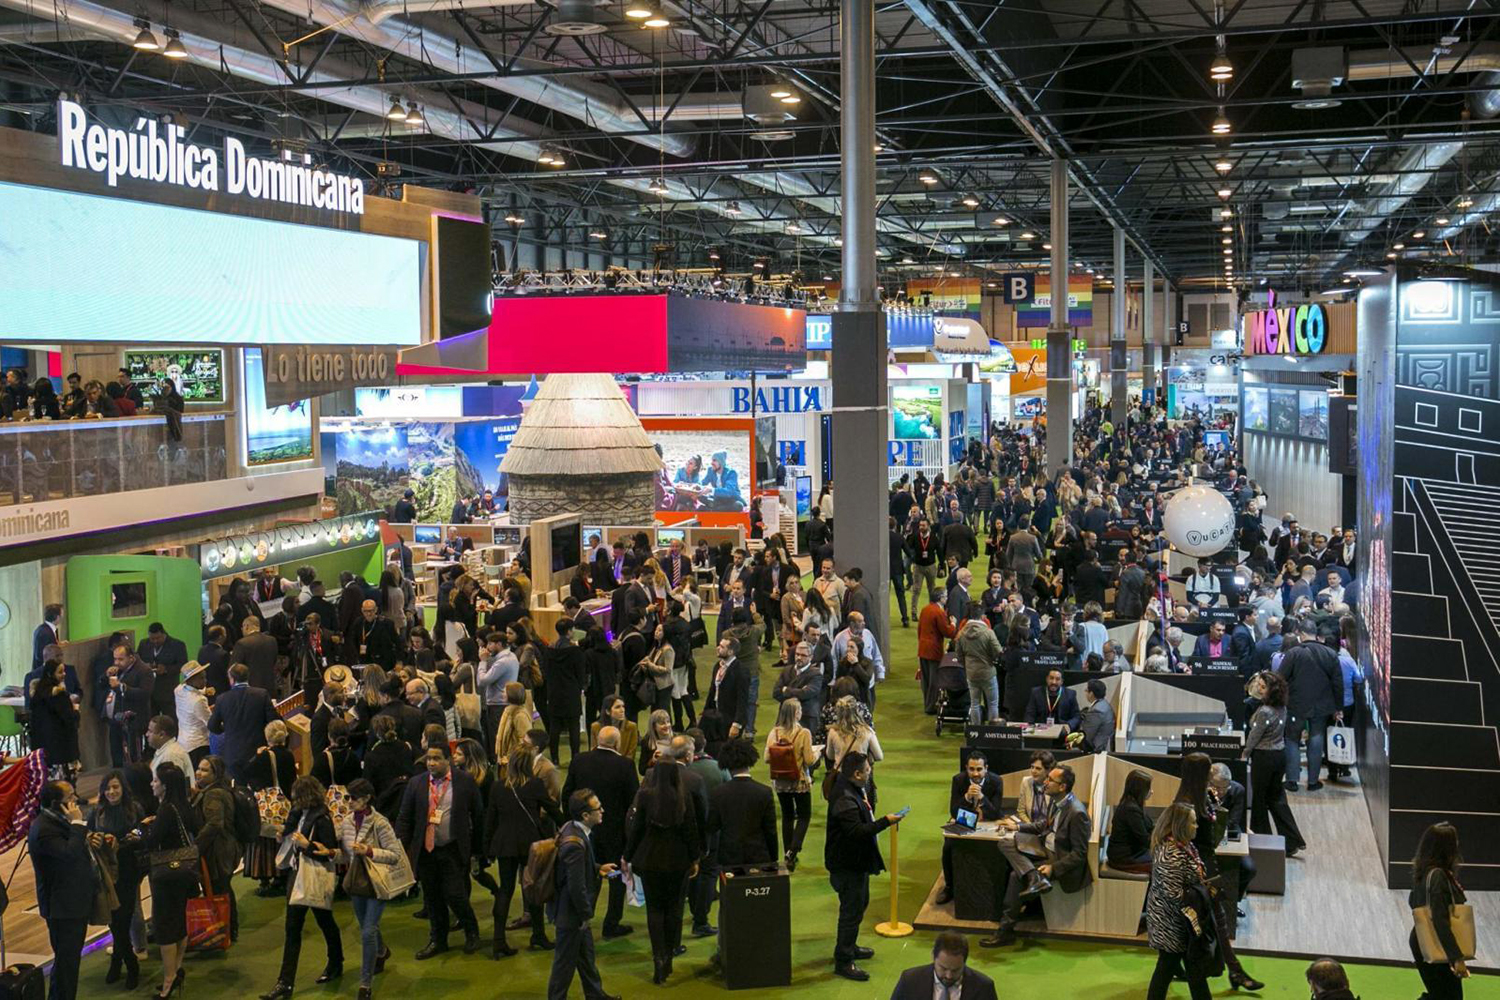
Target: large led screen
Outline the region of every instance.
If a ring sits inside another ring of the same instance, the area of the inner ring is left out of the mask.
[[[188,343],[416,344],[421,341],[426,244],[421,241],[5,183],[0,183],[0,219],[6,220],[0,246],[0,339],[19,341],[97,341],[139,343]]]
[[[215,349],[194,351],[186,350],[124,351],[124,366],[128,371],[131,381],[148,397],[156,392],[160,379],[170,379],[188,403],[221,403],[225,401],[223,375],[224,351]]]
[[[246,439],[246,463],[253,466],[293,461],[311,458],[313,454],[312,421],[308,400],[299,400],[284,406],[268,406],[265,401],[262,352],[257,348],[247,348],[243,353],[244,361],[245,409],[243,421]]]

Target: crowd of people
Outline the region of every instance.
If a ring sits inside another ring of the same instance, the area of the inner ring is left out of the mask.
[[[172,378],[160,377],[152,384],[149,399],[133,379],[128,369],[120,368],[115,378],[105,381],[94,379],[84,380],[77,371],[66,376],[64,393],[59,395],[51,379],[44,376],[31,381],[23,368],[6,369],[0,392],[0,420],[14,421],[125,417],[140,415],[147,412],[183,414],[185,407],[185,400]]]
[[[396,542],[375,584],[347,572],[331,596],[311,568],[232,581],[196,646],[154,624],[138,646],[118,635],[95,666],[96,690],[83,693],[57,648],[61,608],[48,606],[27,685],[34,737],[54,767],[34,834],[58,838],[55,849],[33,852],[57,959],[53,975],[59,997],[76,991],[80,886],[57,881],[81,848],[113,884],[111,981],[138,981],[139,882],[150,877],[163,998],[182,988],[187,900],[200,890],[229,898],[232,938],[239,933],[234,874],[287,901],[281,969],[263,1000],[293,995],[308,910],[326,942],[320,984],[345,975],[338,898],[348,897],[360,936],[360,1000],[393,955],[380,932],[385,903],[418,893],[429,933],[416,961],[443,954],[459,931],[465,955],[516,956],[509,931],[527,931],[527,949],[552,953],[551,998],[563,998],[576,977],[590,999],[607,996],[592,934],[596,898],[605,896],[600,940],[627,936],[626,897],[642,903],[656,983],[669,981],[691,938],[712,938],[717,876],[726,869],[800,865],[818,788],[826,804],[823,865],[838,900],[833,973],[866,982],[859,939],[872,876],[885,869],[877,837],[905,814],[878,812],[876,696],[889,668],[870,621],[880,618],[860,567],[835,568],[833,525],[818,507],[807,529],[813,572],[807,586],[781,535],[766,534],[759,549],[653,547],[645,536],[606,545],[591,537],[553,635],[536,634],[526,548],[493,585],[460,561],[440,572],[434,628],[418,619],[409,548]],[[1160,411],[1141,406],[1118,428],[1097,407],[1082,415],[1069,468],[1047,477],[1042,433],[996,426],[988,441],[972,441],[953,480],[903,477],[890,491],[891,573],[903,627],[915,619],[924,707],[936,712],[939,664],[951,649],[965,669],[971,719],[1060,720],[1072,748],[1108,749],[1115,728],[1102,682],[1090,682],[1082,706],[1054,671],[1021,705],[1005,705],[1005,676],[1029,650],[1065,653],[1071,668],[1103,674],[1132,667],[1102,621],[1145,620],[1152,626],[1140,670],[1192,671],[1182,627],[1216,604],[1237,609],[1233,627],[1206,629],[1198,655],[1238,660],[1247,684],[1251,794],[1202,754],[1187,756],[1177,802],[1153,821],[1145,809],[1150,776],[1133,773],[1117,810],[1109,863],[1152,875],[1144,922],[1160,958],[1150,997],[1181,971],[1197,999],[1212,968],[1199,959],[1205,932],[1236,989],[1261,986],[1235,960],[1212,850],[1228,826],[1283,835],[1290,856],[1306,848],[1284,793],[1298,786],[1305,734],[1309,789],[1320,787],[1324,731],[1355,712],[1360,677],[1347,608],[1357,597],[1353,530],[1306,535],[1290,516],[1269,535],[1260,528],[1264,498],[1231,451],[1207,452],[1194,422],[1170,426]],[[969,808],[1019,834],[1004,844],[993,947],[1012,943],[1023,905],[1047,891],[1077,891],[1087,878],[1088,814],[1074,795],[1074,770],[1040,751],[1014,813],[1006,816],[982,754],[953,779],[950,813]],[[1216,483],[1237,506],[1246,585],[1227,589],[1209,562],[1187,578],[1187,601],[1171,600],[1162,574],[1161,495],[1195,477]],[[1413,905],[1429,907],[1447,954],[1419,965],[1430,996],[1455,996],[1466,970],[1445,917],[1460,900],[1456,835],[1443,824],[1425,836],[1417,869],[1447,874],[1413,889]],[[961,936],[940,936],[931,964],[903,976],[895,995],[987,995]],[[87,814],[75,795],[78,712],[95,711],[107,723],[114,766]],[[298,691],[309,716],[310,770],[298,767],[277,702]],[[1307,976],[1319,998],[1349,995],[1337,965],[1317,963]],[[763,654],[772,655],[774,724],[757,734]],[[721,603],[711,636],[697,591],[701,577],[716,582]],[[612,635],[584,606],[608,597]],[[474,904],[474,882],[493,896],[488,908]],[[988,556],[983,587],[969,567]]]

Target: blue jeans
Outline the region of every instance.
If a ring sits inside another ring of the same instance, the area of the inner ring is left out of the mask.
[[[760,679],[759,672],[757,671],[751,675],[748,686],[749,722],[746,735],[753,734],[755,730],[755,726],[760,686]]]
[[[379,926],[385,904],[383,900],[372,897],[352,896],[351,901],[360,928],[361,948],[361,964],[360,985],[367,986],[372,984],[377,958],[381,951],[383,943]]]
[[[1323,758],[1328,719],[1325,715],[1308,720],[1288,716],[1285,733],[1286,781],[1296,784],[1300,781],[1301,768],[1300,737],[1305,728],[1308,733],[1307,748],[1308,784],[1316,783],[1319,779]]]
[[[999,698],[998,677],[993,675],[986,680],[969,679],[968,684],[971,703],[969,713],[970,722],[977,724],[984,721],[997,721],[999,717]],[[981,702],[985,707],[986,715],[981,717]]]

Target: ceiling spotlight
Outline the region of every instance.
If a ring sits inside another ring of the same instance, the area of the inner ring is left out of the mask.
[[[659,29],[669,27],[670,21],[666,18],[659,15],[653,15],[642,22],[645,27],[653,29]]]
[[[792,90],[785,84],[777,84],[774,89],[770,91],[770,96],[774,99],[780,100],[792,95]]]
[[[834,280],[832,276],[826,274],[821,276],[821,280],[826,282],[830,282]]]
[[[1217,82],[1224,82],[1233,78],[1233,65],[1225,53],[1221,51],[1210,64],[1209,73],[1210,79]]]
[[[1221,242],[1226,245],[1232,244],[1232,237],[1223,237]]]
[[[802,98],[798,95],[794,93],[781,98],[779,101],[785,105],[792,105],[801,104]]]
[[[710,248],[708,251],[708,259],[716,261],[721,259],[721,254],[717,248]]]
[[[1232,248],[1224,248],[1222,253],[1226,256],[1232,256],[1233,252]]]
[[[588,234],[591,238],[599,240],[604,240],[608,239],[608,235],[605,231],[599,230],[593,230]]]
[[[1364,267],[1366,268],[1353,268],[1344,272],[1347,277],[1353,278],[1378,277],[1384,275],[1384,271],[1374,268]]]
[[[786,231],[791,234],[800,234],[804,232],[804,230],[797,222],[793,221],[788,223],[786,227]]]
[[[1232,232],[1232,227],[1233,226],[1226,224],[1221,227],[1221,232],[1227,233]]]
[[[1233,166],[1232,162],[1224,158],[1221,158],[1215,162],[1214,166],[1217,171],[1222,174],[1226,174],[1232,170]]]
[[[139,19],[135,22],[140,31],[132,44],[135,49],[145,51],[158,51],[161,47],[159,41],[151,31],[148,23],[143,19]]]
[[[1048,243],[1044,243],[1042,247],[1045,250],[1050,251],[1053,249],[1052,244]]]
[[[1035,238],[1035,233],[1028,231],[1023,231],[1020,235],[1020,239],[1026,240],[1030,240]]]
[[[1474,203],[1472,199],[1466,196],[1463,196],[1456,202],[1456,206],[1461,209],[1471,208]]]
[[[1447,217],[1439,217],[1434,220],[1437,225],[1447,225],[1450,223],[1450,219]]]
[[[756,260],[753,264],[753,268],[760,270],[766,268],[766,262],[762,260]]]
[[[557,168],[565,167],[566,161],[562,153],[554,150],[551,155],[550,166]]]
[[[525,219],[514,212],[509,212],[504,216],[504,221],[514,226],[524,225]]]
[[[651,182],[648,189],[652,193],[661,196],[665,195],[668,190],[663,180],[658,179]]]
[[[875,143],[873,147],[873,151],[877,154],[881,152],[885,149],[884,145],[880,143]]]
[[[1002,227],[1008,225],[1009,220],[1004,217],[996,217],[993,221],[993,225]]]
[[[1393,249],[1397,251],[1404,250],[1406,245],[1402,242],[1398,242],[1393,245]]]
[[[537,158],[538,163],[545,165],[551,165],[554,161],[552,150],[546,147],[542,147]]]
[[[179,60],[188,58],[189,54],[181,42],[177,30],[168,28],[166,32],[168,40],[161,53],[167,58]]]
[[[1426,232],[1422,230],[1418,230],[1412,234],[1412,238],[1418,240],[1422,239],[1426,236]]]
[[[406,118],[406,111],[397,96],[393,95],[391,99],[391,104],[385,116],[390,120],[404,122]]]
[[[1218,197],[1226,200],[1232,196],[1232,189],[1225,187],[1217,190]]]
[[[933,172],[924,170],[919,175],[919,181],[924,184],[931,185],[937,185],[940,181],[939,177]]]
[[[653,17],[655,13],[654,9],[641,3],[635,2],[627,2],[625,7],[624,14],[627,18],[638,20],[642,20]]]
[[[1225,135],[1231,133],[1232,125],[1221,109],[1221,111],[1211,124],[1211,132],[1216,135]]]
[[[1224,207],[1219,210],[1219,216],[1221,220],[1233,217],[1234,212],[1233,212],[1232,208]]]
[[[413,127],[421,127],[425,125],[425,118],[422,112],[414,102],[409,102],[407,106],[407,112],[404,120],[406,125]]]
[[[725,208],[725,214],[732,216],[738,216],[742,214],[742,210],[738,201],[729,201]]]
[[[971,208],[977,208],[980,203],[977,197],[970,195],[962,198],[962,204]]]

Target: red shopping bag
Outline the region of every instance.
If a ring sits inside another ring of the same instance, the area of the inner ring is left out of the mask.
[[[212,895],[206,863],[200,862],[203,893],[199,897],[188,900],[186,913],[187,931],[187,948],[192,951],[227,950],[230,946],[230,900],[228,895]]]

